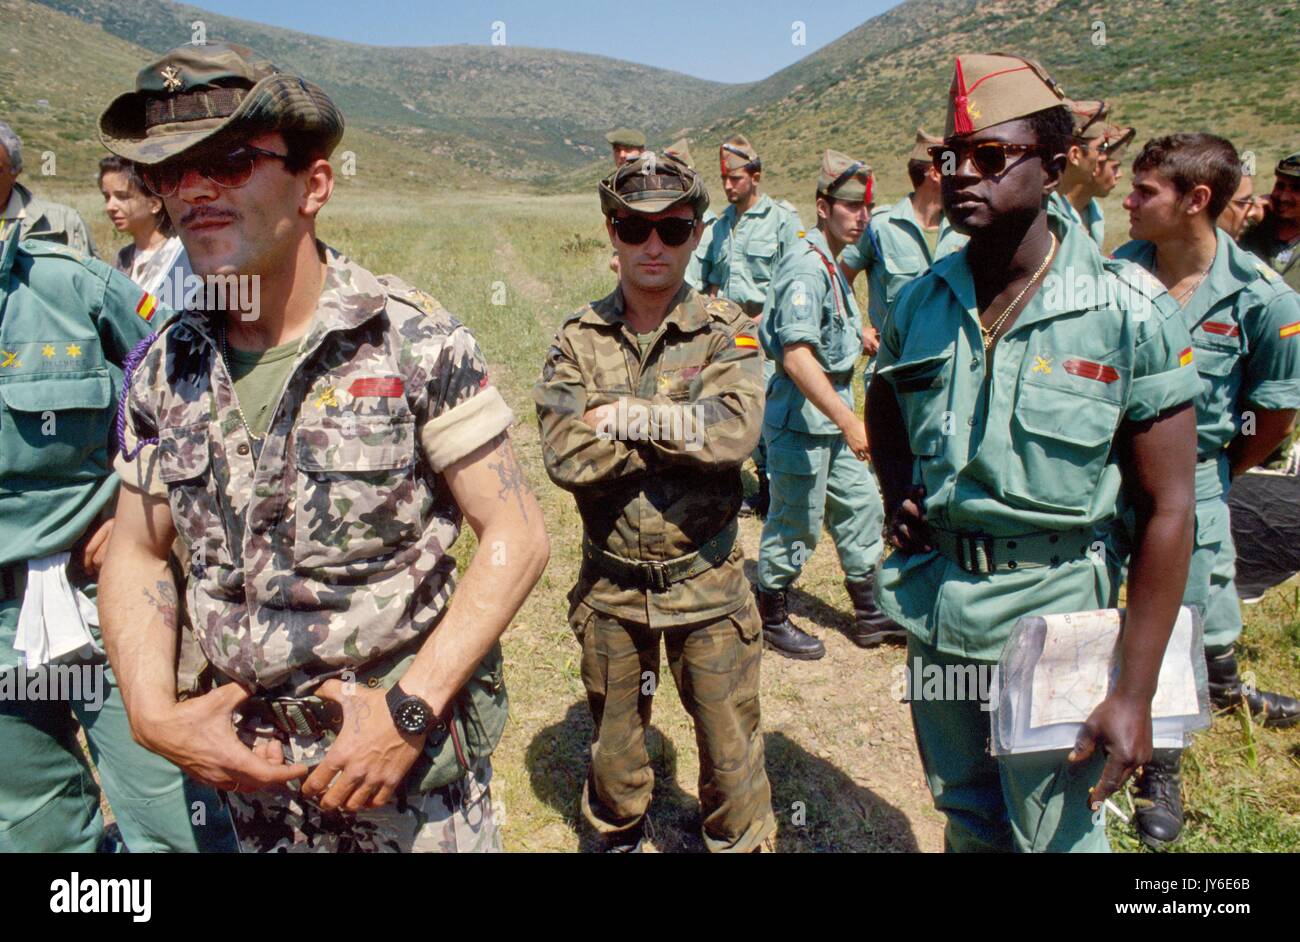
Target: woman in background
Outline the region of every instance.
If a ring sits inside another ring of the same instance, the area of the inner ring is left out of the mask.
[[[168,287],[182,288],[191,268],[181,240],[176,236],[161,199],[146,189],[132,162],[116,156],[100,159],[99,186],[104,199],[106,215],[118,231],[129,234],[133,241],[120,250],[113,262],[114,267],[128,276],[143,289],[154,294],[161,294],[170,305],[175,295],[163,287],[165,279]]]

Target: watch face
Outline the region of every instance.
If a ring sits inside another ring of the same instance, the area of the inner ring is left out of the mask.
[[[401,730],[411,733],[421,733],[426,730],[432,719],[431,711],[419,698],[409,697],[398,704],[393,712],[394,721]]]

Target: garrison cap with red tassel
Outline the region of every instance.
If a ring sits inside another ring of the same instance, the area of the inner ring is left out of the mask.
[[[954,77],[950,91],[945,137],[970,134],[989,127],[1068,103],[1062,89],[1040,64],[1032,60],[1016,56],[975,54],[956,56]]]

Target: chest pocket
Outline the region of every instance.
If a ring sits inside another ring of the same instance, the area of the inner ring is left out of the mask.
[[[3,404],[3,413],[0,417],[0,477],[38,475],[44,479],[69,479],[91,462],[95,472],[107,474],[107,450],[111,419],[112,385],[107,370],[99,369],[80,375],[63,374],[14,378],[0,384],[0,400]]]
[[[294,540],[294,565],[300,569],[315,569],[389,557],[415,540],[422,531],[421,511],[415,479],[415,417],[408,415],[363,417],[348,425],[300,425],[295,431],[294,447],[297,465]]]
[[[911,450],[916,457],[932,457],[941,454],[945,433],[951,431],[952,414],[949,408],[949,386],[954,354],[952,348],[939,353],[920,355],[878,368],[879,375],[890,382],[894,389],[907,430]]]
[[[744,248],[745,261],[751,278],[760,287],[770,280],[771,271],[776,259],[779,244],[773,239],[755,237],[748,240]]]
[[[1100,476],[1109,456],[1121,412],[1120,403],[1084,396],[1071,390],[1038,383],[1023,382],[1014,410],[1011,433],[1014,456],[1009,456],[1005,492],[1010,500],[1031,509],[1065,513],[1082,514],[1089,509]]]
[[[211,473],[211,454],[208,422],[186,426],[160,429],[157,459],[158,478],[168,487],[168,498],[176,528],[189,550],[192,570],[200,576],[208,563],[229,558],[229,545],[215,485]]]
[[[1199,376],[1215,379],[1220,379],[1231,374],[1241,356],[1241,351],[1236,344],[1217,339],[1212,340],[1198,333],[1193,336],[1194,362]]]

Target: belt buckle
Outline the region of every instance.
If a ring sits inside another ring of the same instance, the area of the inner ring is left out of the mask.
[[[961,561],[964,568],[971,573],[984,575],[996,573],[996,560],[994,554],[994,538],[975,534],[963,534],[959,542]]]
[[[306,698],[290,697],[282,697],[267,701],[271,711],[282,731],[290,735],[311,735],[319,737],[323,734],[323,730]],[[290,711],[295,708],[298,716],[302,717],[302,724],[295,722]],[[306,725],[305,731],[301,726]]]
[[[644,563],[647,583],[649,588],[655,591],[666,591],[670,585],[667,569],[664,563],[657,561],[648,561]]]

